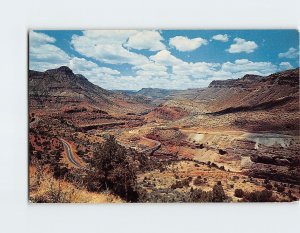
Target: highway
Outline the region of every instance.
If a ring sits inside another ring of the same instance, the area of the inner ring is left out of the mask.
[[[81,168],[86,169],[81,165],[74,159],[74,155],[73,154],[70,146],[68,142],[67,143],[64,139],[60,139],[63,144],[64,147],[66,151],[68,160],[74,165],[79,168]]]

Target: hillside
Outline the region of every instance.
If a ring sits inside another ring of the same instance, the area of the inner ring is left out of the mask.
[[[39,109],[46,108],[53,111],[64,109],[83,107],[95,111],[99,110],[114,113],[126,114],[127,112],[138,111],[145,111],[147,108],[147,102],[133,96],[123,95],[125,94],[111,92],[91,83],[82,75],[78,74],[74,74],[72,70],[65,66],[59,68],[45,71],[46,72],[29,71],[29,106],[33,109]]]
[[[289,70],[264,77],[255,75],[246,75],[242,78],[211,82],[209,87],[184,90],[169,90],[150,88],[145,88],[139,91],[109,91],[90,83],[84,76],[75,74],[67,67],[60,68],[43,72],[29,71],[29,146],[32,165],[31,170],[38,170],[42,166],[56,179],[55,184],[61,182],[70,199],[61,201],[111,202],[125,201],[118,198],[118,192],[109,194],[100,192],[106,190],[93,188],[93,175],[82,168],[92,166],[99,155],[111,155],[100,151],[111,146],[116,149],[116,153],[127,154],[130,167],[136,168],[135,187],[139,194],[139,202],[153,202],[196,201],[200,199],[190,199],[194,195],[190,190],[199,190],[209,196],[220,182],[227,197],[222,201],[247,201],[267,188],[273,190],[267,200],[290,201],[299,199],[300,162],[299,151],[300,146],[299,135],[299,69]],[[51,195],[55,190],[43,188],[38,171],[31,179],[38,179],[31,186],[31,201],[52,201]],[[122,181],[122,165],[113,174],[117,181]],[[91,186],[87,189],[81,178],[89,176]],[[234,192],[241,188],[245,193],[245,197],[237,197]],[[70,190],[85,198],[72,197]],[[105,147],[100,146],[107,143]]]
[[[159,109],[180,108],[185,112],[189,112],[188,117],[182,117],[181,121],[173,122],[178,125],[195,126],[193,125],[204,126],[209,126],[213,128],[228,128],[232,127],[238,129],[268,131],[286,130],[293,129],[297,130],[299,127],[299,69],[293,69],[264,77],[255,75],[246,75],[239,79],[219,81],[212,81],[208,88],[197,89],[193,89],[180,92],[162,105]],[[282,117],[278,120],[278,114]]]

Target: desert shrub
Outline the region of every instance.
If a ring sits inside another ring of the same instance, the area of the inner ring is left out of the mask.
[[[210,166],[216,168],[218,168],[218,165],[213,162],[212,162]]]
[[[197,144],[196,147],[200,149],[203,149],[204,147],[204,145],[202,144]]]
[[[220,155],[224,155],[228,153],[227,152],[221,149],[219,149],[219,153]]]
[[[86,153],[84,151],[80,150],[78,150],[77,153],[79,156],[82,156]]]
[[[267,177],[264,181],[264,184],[269,184],[269,179]]]
[[[285,191],[285,187],[283,186],[278,186],[277,189],[278,192],[284,192]]]
[[[190,180],[189,178],[185,178],[187,179],[180,180],[176,180],[176,183],[175,183],[171,185],[171,189],[174,189],[181,188],[189,186]]]
[[[221,184],[217,183],[219,184],[216,184],[213,188],[212,194],[213,196],[213,202],[224,202],[227,198],[227,197]]]
[[[266,189],[268,190],[272,190],[273,187],[272,184],[269,183],[265,185]]]
[[[225,172],[225,167],[224,166],[220,166],[220,170],[224,170]]]
[[[68,172],[69,171],[68,168],[59,163],[57,163],[52,167],[53,173],[54,178],[58,179],[60,178],[64,178],[65,176]]]
[[[244,195],[244,191],[241,189],[235,189],[234,195],[235,197],[242,198]]]
[[[191,189],[190,196],[190,202],[212,202],[213,200],[213,195],[211,191],[209,191],[207,192],[200,189],[193,189],[192,191]]]
[[[199,177],[196,177],[193,183],[194,185],[199,186],[204,184],[205,183],[202,179],[201,176],[197,176]]]
[[[222,186],[217,184],[213,187],[213,190],[211,191],[207,191],[207,192],[200,189],[191,189],[190,194],[189,201],[192,202],[223,202],[229,199],[228,198],[227,196],[226,196]]]
[[[262,190],[264,191],[255,191],[250,193],[246,193],[244,196],[244,201],[255,202],[269,202],[273,201],[272,196],[272,191],[266,190]]]
[[[156,190],[151,192],[147,192],[144,190],[139,190],[139,202],[144,202],[159,203],[178,202],[188,202],[190,201],[188,192],[180,192],[176,190],[162,190]]]
[[[110,189],[116,194],[123,198],[127,201],[133,202],[137,201],[136,182],[136,175],[134,167],[128,151],[122,146],[118,144],[113,136],[109,136],[105,142],[97,147],[90,165],[90,170],[87,176],[87,189],[90,191],[95,191],[100,192],[104,190]]]
[[[145,191],[147,190],[142,189],[138,190],[139,194],[138,196],[139,198],[138,202],[222,202],[230,200],[227,197],[224,192],[220,191],[223,190],[222,186],[216,184],[213,190],[211,191],[204,191],[201,189],[195,189],[191,187],[188,191],[181,190],[167,189],[155,189],[150,192]]]

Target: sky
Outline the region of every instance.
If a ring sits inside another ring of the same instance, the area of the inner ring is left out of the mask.
[[[67,66],[72,69],[74,73],[83,75],[94,84],[109,90],[138,90],[142,88],[187,89],[192,88],[207,87],[211,81],[241,78],[246,74],[255,74],[265,76],[276,72],[299,67],[299,32],[295,30],[83,30],[35,30],[29,32],[29,70],[44,71],[62,66]]]

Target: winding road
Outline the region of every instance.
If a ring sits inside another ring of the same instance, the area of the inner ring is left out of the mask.
[[[60,139],[63,144],[64,147],[66,151],[67,157],[72,164],[79,168],[86,169],[85,167],[84,167],[76,161],[73,154],[70,146],[68,142],[63,139]]]
[[[61,143],[62,142],[67,155],[68,160],[75,166],[78,168],[82,169],[89,170],[89,169],[83,166],[78,162],[76,161],[72,152],[70,144],[65,140],[61,138],[60,139]],[[157,141],[145,137],[141,137],[145,140],[147,140],[151,142],[157,144],[154,147],[146,149],[140,152],[143,153],[149,153],[151,155],[157,150],[161,147],[161,143]]]
[[[141,153],[145,153],[145,154],[149,153],[150,155],[154,155],[153,154],[156,150],[160,149],[161,145],[162,144],[158,141],[144,137],[143,136],[140,138],[144,138],[142,139],[147,140],[155,144],[157,144],[151,148],[146,149],[141,151]]]

